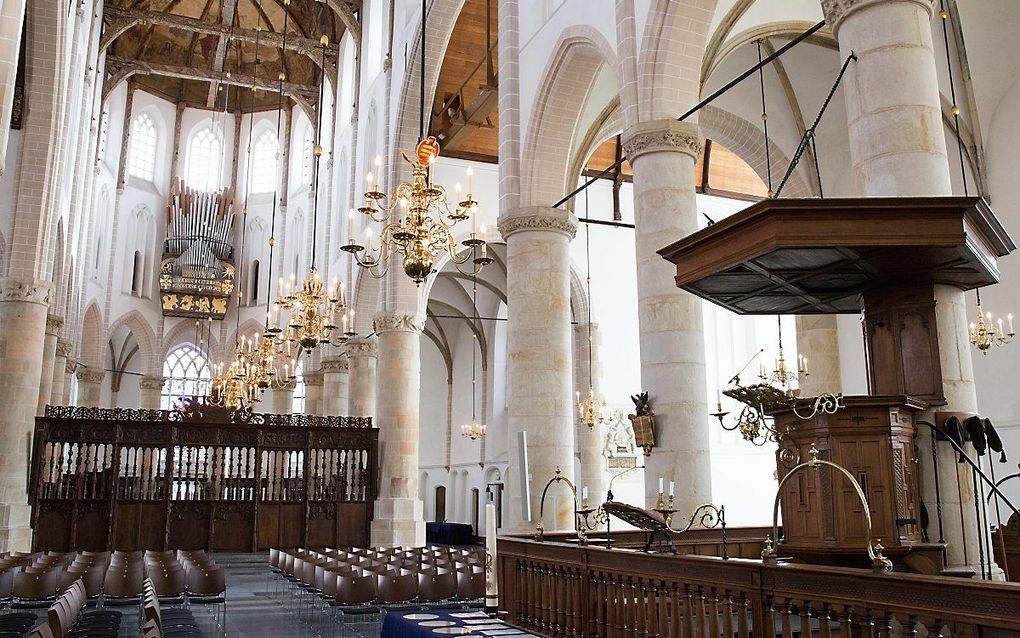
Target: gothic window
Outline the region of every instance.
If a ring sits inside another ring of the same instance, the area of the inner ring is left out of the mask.
[[[250,300],[252,304],[257,304],[259,299],[260,267],[260,261],[256,259],[252,264],[250,279]]]
[[[276,191],[278,176],[278,157],[279,145],[276,136],[267,129],[257,140],[252,148],[250,161],[252,162],[250,176],[252,193],[270,193]]]
[[[303,378],[303,360],[297,364],[294,372],[296,376],[292,411],[295,414],[303,414],[305,411],[306,397],[306,387]]]
[[[148,113],[141,113],[133,121],[131,127],[129,155],[127,159],[128,165],[128,171],[130,175],[148,181],[152,181],[154,176],[157,141],[157,132],[154,122]]]
[[[193,136],[189,145],[187,169],[185,175],[185,182],[189,187],[205,191],[216,191],[220,186],[223,152],[223,145],[220,136],[210,127],[206,127]]]
[[[211,376],[211,369],[207,356],[191,343],[185,343],[174,348],[168,353],[164,362],[163,373],[165,380],[161,395],[161,409],[167,410],[172,409],[185,397],[205,395]]]

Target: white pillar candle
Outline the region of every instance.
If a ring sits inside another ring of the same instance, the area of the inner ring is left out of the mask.
[[[660,495],[663,494],[664,490],[664,479],[661,477],[659,477],[658,482],[658,492]]]
[[[671,480],[669,483],[669,496],[672,497],[674,496],[674,491],[675,485],[674,481]]]
[[[491,503],[486,503],[486,546],[485,579],[486,583],[485,606],[487,612],[494,614],[498,608],[498,585],[496,569],[497,559],[497,530],[495,505]]]

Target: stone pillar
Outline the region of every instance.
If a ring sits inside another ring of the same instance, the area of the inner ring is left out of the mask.
[[[425,542],[425,527],[422,502],[418,496],[420,371],[420,340],[425,318],[415,314],[386,313],[375,316],[374,329],[378,336],[378,384],[386,390],[379,395],[374,422],[380,430],[380,471],[379,494],[371,527],[371,541],[374,546],[423,546]]]
[[[375,416],[376,410],[376,371],[378,355],[378,346],[374,339],[363,338],[352,339],[346,344],[349,363],[349,398],[347,414],[351,416]]]
[[[61,404],[67,406],[71,405],[71,400],[72,386],[74,382],[75,373],[78,367],[78,363],[75,359],[67,358],[64,370],[64,383],[61,398]]]
[[[39,385],[37,405],[37,415],[44,414],[45,406],[50,402],[58,335],[63,326],[63,318],[48,313],[46,321]]]
[[[272,387],[267,393],[269,401],[270,412],[274,414],[293,414],[293,406],[294,392],[296,388],[296,381],[290,380],[281,387]]]
[[[310,415],[323,415],[321,400],[324,380],[324,376],[322,372],[315,372],[302,375],[305,387],[305,400],[304,413]]]
[[[324,359],[322,363],[323,378],[322,397],[322,414],[329,416],[341,416],[349,414],[348,410],[349,392],[349,360],[345,358]]]
[[[0,551],[28,551],[31,544],[30,511],[27,501],[27,471],[38,401],[50,284],[42,281],[24,282],[5,279],[0,281],[0,401],[0,445],[3,452],[0,456]]]
[[[575,425],[578,457],[580,461],[580,475],[577,480],[579,488],[587,486],[589,490],[589,502],[594,508],[606,500],[607,475],[607,458],[602,454],[606,443],[607,425],[599,422],[591,430],[584,423]],[[575,342],[577,346],[575,354],[576,370],[575,391],[583,401],[587,395],[590,379],[596,397],[605,399],[600,391],[601,366],[598,353],[601,339],[597,324],[591,323],[591,341],[586,323],[575,326]],[[604,412],[608,418],[608,408]],[[591,364],[589,368],[589,352]]]
[[[143,409],[160,409],[161,405],[161,391],[164,384],[164,378],[161,376],[143,376],[139,378],[139,407]]]
[[[951,196],[952,190],[932,35],[933,0],[821,0],[825,16],[839,42],[842,57],[854,52],[858,59],[848,69],[844,85],[853,173],[860,196]],[[939,410],[968,413],[978,413],[963,291],[949,286],[935,286],[937,333],[946,405]],[[982,533],[975,520],[974,487],[969,467],[953,462],[953,451],[946,442],[939,446],[942,507],[944,513],[948,563],[952,567],[968,567],[978,571],[978,536]],[[930,516],[929,535],[936,540],[935,476],[928,452],[932,443],[927,428],[919,428],[918,447],[923,457],[919,465],[923,501]]]
[[[76,373],[78,381],[78,405],[85,407],[99,407],[101,400],[101,390],[105,375],[105,371],[86,368],[81,368]]]
[[[53,405],[69,405],[65,399],[65,385],[68,380],[67,368],[68,358],[72,351],[72,346],[69,342],[58,339],[53,366],[53,371],[50,398],[49,402]],[[68,394],[70,389],[68,386],[67,390]]]
[[[515,210],[499,219],[499,229],[507,244],[507,264],[508,432],[510,439],[508,478],[510,497],[505,521],[508,532],[532,532],[539,521],[543,488],[559,468],[564,478],[574,479],[574,419],[571,338],[569,243],[576,233],[577,220],[570,212],[553,208],[534,207]],[[573,528],[573,499],[565,485],[560,484],[549,489],[541,524],[549,531]],[[519,465],[518,434],[521,430],[527,433],[531,502],[531,523],[524,521],[519,482],[522,469]]]
[[[656,418],[657,444],[645,462],[645,507],[656,507],[659,477],[676,482],[676,506],[679,518],[688,516],[698,505],[712,501],[710,452],[702,300],[675,287],[673,267],[655,251],[698,230],[694,167],[704,143],[698,125],[669,119],[641,123],[623,132],[624,151],[633,166],[638,310],[641,364],[641,390],[647,392]]]
[[[835,315],[803,315],[796,318],[797,338],[797,352],[808,359],[809,375],[800,375],[799,382],[801,396],[815,396],[825,393],[838,393],[842,390],[838,340],[837,321]]]

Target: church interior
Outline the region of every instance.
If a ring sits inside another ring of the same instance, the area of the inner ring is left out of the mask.
[[[302,636],[354,638],[524,637],[581,638],[1020,638],[1020,394],[1016,390],[1014,313],[1020,313],[1020,181],[1008,165],[1020,156],[1020,3],[1010,0],[0,0],[0,636]]]

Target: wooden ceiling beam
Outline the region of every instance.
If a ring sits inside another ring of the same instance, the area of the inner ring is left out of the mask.
[[[230,25],[217,22],[210,22],[169,13],[140,9],[128,9],[107,5],[104,9],[104,18],[108,21],[101,40],[101,52],[111,45],[114,40],[135,25],[142,24],[161,26],[189,31],[200,34],[221,36],[220,43],[227,39],[252,43],[259,42],[270,47],[284,48],[283,34],[268,31],[234,27],[232,35]],[[318,66],[320,62],[321,48],[319,40],[292,35],[286,37],[286,49],[308,56]],[[327,58],[335,61],[339,49],[336,43],[331,43],[327,48]]]
[[[217,47],[214,55],[213,64],[213,72],[222,72],[224,65],[230,37],[235,30],[233,25],[236,17],[237,0],[224,0],[222,5],[218,25],[228,27],[228,34],[218,36]],[[209,87],[206,100],[206,107],[211,108],[215,105],[218,93],[219,82],[212,82]]]
[[[232,76],[226,73],[181,66],[125,59],[107,55],[107,65],[111,72],[106,81],[103,91],[104,99],[117,84],[133,75],[156,75],[187,80],[193,80],[225,84],[274,92],[280,91],[281,82],[258,78]],[[314,120],[315,107],[319,90],[318,86],[282,82],[282,93],[292,99]]]

